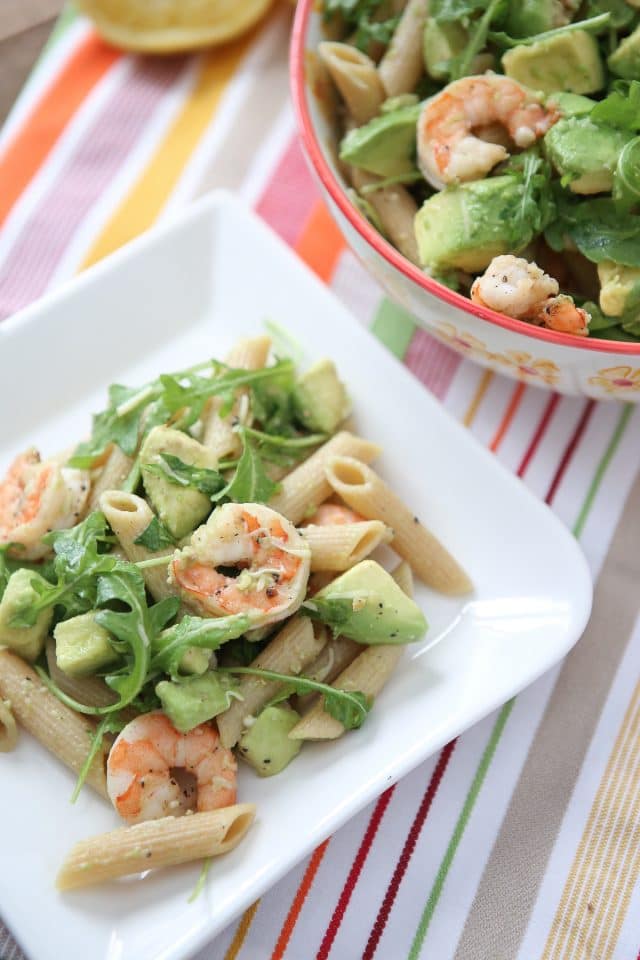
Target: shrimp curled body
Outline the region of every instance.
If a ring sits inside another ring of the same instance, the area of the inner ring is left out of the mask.
[[[232,753],[221,745],[217,731],[209,724],[201,724],[185,734],[178,732],[167,716],[159,710],[137,717],[125,726],[113,744],[107,762],[107,792],[117,812],[130,824],[185,813],[189,810],[209,811],[235,803],[237,763]]]
[[[502,128],[517,147],[528,148],[551,127],[560,116],[555,111],[547,110],[532,93],[510,78],[493,74],[486,75],[466,77],[449,84],[439,93],[427,101],[418,120],[417,129],[418,162],[423,175],[434,188],[441,189],[449,184],[481,179],[499,163],[508,158],[509,154],[503,143],[487,141],[494,139],[496,125]],[[492,131],[492,135],[483,140],[479,133]]]
[[[471,298],[473,302],[497,311],[511,317],[529,321],[552,330],[582,336],[587,335],[590,316],[584,309],[577,307],[571,296],[558,294],[559,288],[558,282],[547,274],[536,264],[512,255],[501,255],[493,259],[483,275],[475,280],[471,288]]]
[[[243,614],[250,616],[255,626],[276,622],[294,613],[304,599],[310,568],[310,547],[291,523],[282,515],[263,505],[252,503],[242,504],[228,503],[215,510],[208,521],[193,533],[190,545],[175,554],[170,569],[170,577],[178,586],[185,603],[204,616]]]
[[[11,552],[24,560],[39,560],[50,551],[50,547],[42,543],[42,537],[52,530],[74,526],[82,517],[89,495],[90,477],[87,471],[65,468],[54,461],[42,461],[38,452],[33,447],[16,457],[0,485],[0,545],[10,543],[17,545]]]

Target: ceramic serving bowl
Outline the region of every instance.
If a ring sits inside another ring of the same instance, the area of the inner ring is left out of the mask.
[[[579,338],[533,326],[479,306],[429,277],[405,258],[376,231],[352,203],[335,157],[336,139],[326,87],[321,81],[316,51],[323,37],[321,12],[317,0],[299,0],[294,27],[291,51],[291,74],[292,92],[302,144],[309,162],[319,181],[330,211],[351,248],[392,299],[407,309],[422,327],[455,350],[484,366],[522,381],[568,394],[640,402],[640,343],[623,343],[593,338]]]

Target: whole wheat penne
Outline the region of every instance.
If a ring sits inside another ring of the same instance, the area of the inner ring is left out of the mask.
[[[362,650],[362,646],[349,638],[339,636],[329,638],[318,656],[304,671],[305,677],[324,683],[330,684]],[[318,696],[315,692],[302,695],[297,695],[295,699],[295,707],[300,712],[307,710]],[[324,630],[328,632],[326,627],[319,623],[314,623],[314,630]]]
[[[358,690],[373,698],[377,696],[393,672],[402,654],[402,647],[397,645],[381,645],[369,647],[363,650],[360,644],[354,644],[356,652],[342,671],[334,673],[332,686],[346,690]],[[303,699],[310,703],[310,708],[289,734],[292,739],[312,740],[335,739],[344,733],[345,729],[341,723],[325,711],[322,697],[308,696],[304,698],[298,698],[299,707]],[[400,587],[410,596],[414,593],[411,569],[404,560],[395,568],[392,575]],[[337,638],[336,643],[345,638]],[[332,682],[327,678],[324,682]]]
[[[428,12],[429,0],[409,0],[404,10],[385,54],[378,67],[378,72],[387,96],[391,97],[406,93],[413,92],[424,70],[422,47],[424,28]]]
[[[407,189],[400,184],[382,187],[366,193],[366,199],[376,212],[384,233],[406,258],[416,265],[420,265],[420,262],[414,227],[414,220],[418,210],[417,204]],[[366,187],[371,187],[379,182],[380,178],[361,169],[350,167],[352,185],[359,191]]]
[[[234,420],[238,418],[246,391],[239,391],[239,396],[228,415],[224,417],[220,417],[221,399],[214,396],[208,403],[203,416],[203,444],[214,452],[218,460],[232,456],[239,456],[241,449],[240,439],[233,429]],[[251,338],[242,338],[234,346],[227,357],[226,362],[230,367],[238,369],[257,370],[265,366],[271,347],[271,341],[268,336],[263,335]]]
[[[119,490],[130,472],[134,462],[132,458],[125,454],[115,443],[111,445],[106,462],[92,485],[89,500],[89,512],[100,509],[100,498],[106,490]]]
[[[408,561],[414,571],[424,583],[443,593],[451,595],[463,595],[473,591],[473,584],[464,570],[434,535],[424,527],[403,502],[371,468],[354,458],[340,455],[332,457],[326,461],[326,476],[331,487],[346,503],[365,517],[382,520],[393,529],[392,547],[402,557]]]
[[[323,502],[331,493],[331,487],[325,475],[324,466],[332,456],[348,455],[369,464],[380,452],[380,446],[346,431],[340,431],[282,480],[280,491],[268,502],[271,508],[281,513],[295,524],[299,523],[307,513]]]
[[[290,675],[300,674],[308,664],[314,661],[325,642],[325,634],[315,635],[310,619],[297,615],[285,625],[251,664],[252,667],[269,670]],[[244,721],[251,715],[258,711],[279,692],[281,684],[275,681],[266,681],[260,678],[246,675],[240,679],[239,690],[242,700],[234,699],[230,707],[216,718],[222,744],[229,749],[235,746],[243,732]]]
[[[100,499],[100,507],[119,541],[128,559],[133,562],[162,557],[170,557],[173,550],[150,551],[134,541],[145,531],[155,516],[146,501],[136,495],[116,490],[108,490],[103,493]],[[167,578],[169,564],[143,569],[142,572],[147,588],[156,601],[176,594]]]
[[[61,670],[57,665],[55,650],[55,640],[48,636],[45,647],[48,670],[51,677],[58,687],[66,694],[78,702],[89,706],[102,707],[114,704],[119,698],[117,693],[108,686],[102,678],[95,676],[73,677]]]
[[[11,702],[13,713],[19,723],[52,753],[75,772],[80,772],[86,759],[96,725],[89,718],[79,715],[60,702],[46,687],[32,668],[9,650],[0,650],[0,697]],[[86,782],[103,796],[107,798],[105,768],[108,747],[103,743],[91,767]]]
[[[79,842],[70,851],[57,876],[57,887],[61,890],[69,890],[96,884],[123,876],[200,859],[221,855],[230,851],[243,839],[255,817],[255,804],[237,804],[225,808],[178,817],[168,817],[124,827]]]
[[[11,709],[11,703],[7,700],[0,699],[0,752],[9,752],[16,748],[18,740],[18,731],[16,721]]]
[[[319,525],[309,524],[299,530],[311,548],[311,571],[344,571],[358,563],[375,550],[380,544],[387,543],[392,539],[393,531],[382,522],[373,520],[333,525]]]
[[[332,41],[323,41],[318,47],[319,54],[342,97],[351,116],[357,125],[364,124],[377,114],[385,98],[384,87],[373,60],[350,44]]]

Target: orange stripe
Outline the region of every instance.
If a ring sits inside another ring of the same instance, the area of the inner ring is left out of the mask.
[[[296,251],[307,264],[324,282],[329,283],[338,260],[345,247],[345,241],[323,202],[319,200],[314,206],[305,224],[301,235],[296,244]]]
[[[526,387],[525,383],[519,383],[512,395],[510,402],[499,426],[490,444],[489,448],[492,452],[496,452],[500,445],[517,411]]]
[[[239,923],[232,941],[225,955],[224,960],[236,960],[239,952],[243,945],[260,903],[258,899],[254,904],[245,911]]]
[[[284,923],[274,950],[271,956],[271,960],[282,960],[292,934],[319,867],[321,863],[329,843],[329,838],[317,847],[312,856]]]
[[[53,83],[46,91],[24,123],[19,133],[9,144],[0,160],[0,181],[2,188],[0,195],[0,226],[4,221],[11,209],[37,171],[86,96],[121,55],[92,34],[80,44]]]

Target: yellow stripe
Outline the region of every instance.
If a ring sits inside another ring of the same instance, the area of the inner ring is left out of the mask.
[[[235,960],[239,952],[243,945],[253,920],[261,900],[257,900],[251,907],[246,910],[238,924],[234,937],[225,955],[224,960]]]
[[[245,38],[208,54],[203,60],[199,75],[187,100],[157,149],[153,157],[92,246],[81,267],[86,268],[150,227],[160,212],[192,154],[209,125],[223,95],[238,66],[256,36],[253,31]]]
[[[637,764],[637,740],[640,729],[640,684],[638,684],[626,712],[595,798],[557,909],[542,960],[569,960],[577,947],[577,956],[592,955],[604,960],[612,956],[629,903],[629,893],[638,877],[640,862],[638,855],[638,819],[640,812],[640,777]],[[596,945],[605,938],[606,952]],[[604,890],[605,900],[600,903]]]
[[[493,372],[489,370],[485,370],[482,375],[470,405],[463,418],[463,423],[467,428],[471,427],[474,421],[480,405],[494,376]]]

